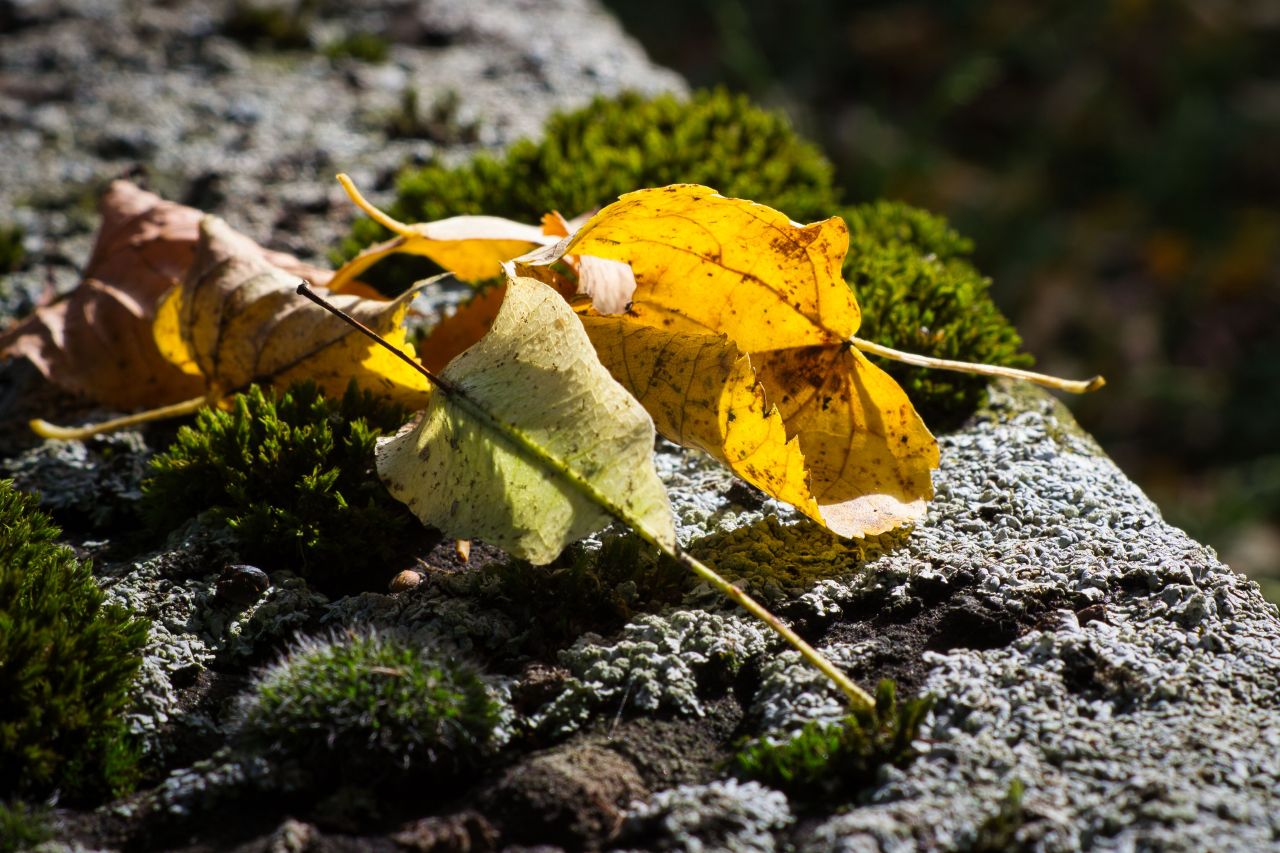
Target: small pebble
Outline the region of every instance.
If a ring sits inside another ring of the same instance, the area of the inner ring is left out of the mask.
[[[270,579],[264,571],[253,566],[234,564],[224,568],[216,583],[215,598],[221,602],[239,606],[247,606],[252,604],[270,588]]]
[[[402,571],[392,578],[389,584],[389,591],[394,594],[408,591],[414,589],[420,585],[423,579],[423,575],[415,570],[407,569]]]

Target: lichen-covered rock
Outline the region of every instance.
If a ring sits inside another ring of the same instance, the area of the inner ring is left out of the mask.
[[[1016,843],[1043,849],[1261,849],[1273,846],[1280,832],[1275,792],[1280,784],[1280,713],[1274,700],[1280,689],[1280,619],[1253,584],[1219,563],[1212,552],[1163,522],[1157,510],[1046,395],[999,390],[985,418],[943,441],[943,464],[929,518],[901,552],[885,556],[868,568],[930,565],[950,578],[971,570],[979,597],[1013,613],[1038,607],[1049,590],[1069,605],[1047,613],[1042,627],[984,649],[953,646],[923,653],[930,671],[923,686],[938,697],[932,721],[924,727],[930,753],[874,791],[871,803],[818,823],[803,833],[801,850],[964,849],[979,836],[1017,778],[1025,787]],[[908,588],[899,571],[885,575],[889,596]],[[792,704],[795,719],[827,711]]]
[[[87,441],[52,441],[39,444],[6,461],[3,467],[21,491],[39,493],[42,506],[64,522],[101,533],[120,527],[137,527],[141,493],[140,484],[152,452],[140,431],[130,430],[96,437]]]
[[[692,853],[720,850],[731,850],[743,853],[770,853],[780,846],[775,834],[795,821],[785,795],[756,783],[729,779],[702,785],[687,785],[657,793],[646,802],[636,803],[628,814],[621,842],[623,849],[685,851]]]
[[[700,715],[704,712],[698,689],[707,682],[725,683],[737,669],[779,641],[761,622],[750,617],[701,611],[676,610],[664,615],[646,615],[625,626],[619,639],[609,644],[586,638],[560,655],[561,662],[572,674],[560,695],[530,717],[532,726],[554,736],[568,734],[586,722],[595,708],[610,707],[620,711],[619,705],[641,711],[671,710],[683,714]]]
[[[110,564],[101,569],[101,581],[108,600],[153,620],[140,670],[131,687],[131,703],[126,717],[132,732],[139,737],[143,751],[159,757],[167,753],[173,724],[212,732],[212,722],[203,715],[181,712],[182,691],[218,659],[242,665],[257,658],[315,618],[328,599],[310,590],[301,579],[280,576],[277,584],[249,606],[229,605],[217,597],[217,581],[223,567],[239,561],[232,542],[221,527],[201,525],[197,520],[171,535],[165,550],[132,561]]]

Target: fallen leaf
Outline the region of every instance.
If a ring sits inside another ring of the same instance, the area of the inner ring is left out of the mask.
[[[582,327],[562,297],[551,288],[530,278],[515,278],[507,284],[505,300],[486,336],[455,359],[440,373],[440,392],[432,394],[418,421],[377,446],[377,470],[392,494],[407,504],[422,521],[457,539],[483,539],[536,564],[550,563],[567,545],[617,519],[625,521],[670,551],[676,548],[674,522],[666,494],[653,466],[654,425],[642,407],[602,368]]]
[[[604,314],[622,313],[630,302],[636,283],[631,267],[626,263],[588,255],[574,255],[564,256],[562,252],[560,256],[573,271],[577,277],[576,293],[587,296],[598,311]],[[591,215],[584,215],[572,221],[566,221],[557,211],[543,216],[543,232],[549,236],[560,238],[568,238],[591,219]],[[554,286],[559,284],[554,275],[542,280]],[[545,267],[531,266],[528,271],[534,275]],[[558,287],[563,293],[566,289]]]
[[[201,220],[199,248],[186,280],[169,291],[160,304],[153,328],[158,350],[182,371],[199,379],[206,396],[214,400],[254,382],[282,387],[305,378],[316,382],[329,394],[341,394],[352,379],[364,388],[415,408],[421,405],[430,387],[419,373],[335,317],[295,294],[298,276],[269,263],[251,240],[236,232],[220,219],[210,216]],[[339,308],[387,337],[397,348],[413,352],[406,342],[403,320],[415,291],[411,290],[394,301],[372,300],[344,294],[332,298]]]
[[[165,200],[126,181],[113,181],[99,203],[103,220],[81,284],[66,298],[41,308],[0,335],[0,357],[26,357],[51,381],[68,391],[120,410],[162,406],[200,395],[204,384],[164,358],[155,344],[151,329],[159,297],[184,278],[195,256],[201,211]],[[288,255],[255,247],[256,252],[280,268],[323,284],[331,273],[307,265]]]
[[[28,358],[46,378],[68,391],[85,396],[112,407],[125,409],[186,399],[199,394],[200,386],[160,356],[149,334],[156,299],[185,273],[193,257],[199,211],[169,202],[124,181],[114,181],[100,201],[102,224],[81,284],[65,299],[41,308],[0,335],[0,356]]]
[[[631,322],[682,337],[725,336],[747,355],[768,407],[777,408],[788,438],[798,438],[822,521],[843,536],[863,536],[884,532],[920,518],[932,493],[931,471],[939,462],[937,444],[898,385],[854,348],[852,340],[861,318],[858,307],[839,270],[849,242],[847,228],[839,217],[801,227],[765,205],[720,196],[713,190],[690,184],[630,193],[597,214],[571,238],[522,260],[545,266],[565,255],[593,256],[629,264],[637,283],[627,315]],[[694,409],[703,404],[698,395],[688,396],[679,385],[670,385],[660,394],[649,393],[651,412],[657,401],[672,409]],[[649,379],[634,369],[620,377],[630,390]]]
[[[787,438],[785,424],[775,408],[768,406],[749,359],[725,336],[679,334],[641,324],[627,316],[602,316],[589,310],[578,315],[602,363],[637,399],[651,415],[659,432],[673,442],[707,452],[755,487],[794,506],[821,524],[824,520],[809,487],[809,476],[797,438]]]
[[[503,262],[527,252],[531,249],[556,240],[545,235],[539,227],[492,216],[458,216],[427,223],[406,224],[396,220],[367,201],[346,175],[339,175],[338,179],[354,203],[370,217],[397,235],[388,241],[368,247],[341,267],[330,282],[330,289],[336,293],[347,292],[351,282],[359,275],[385,257],[399,253],[425,256],[461,279],[470,283],[501,275]]]
[[[433,372],[441,371],[451,360],[481,339],[491,327],[505,298],[506,282],[485,288],[434,325],[420,341],[418,348],[423,365]],[[553,287],[567,300],[572,300],[576,289],[573,284],[560,277],[549,277],[545,283]]]

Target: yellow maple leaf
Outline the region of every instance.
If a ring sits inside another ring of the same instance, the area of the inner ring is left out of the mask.
[[[738,476],[765,492],[792,505],[820,523],[824,520],[809,487],[809,476],[797,438],[787,438],[784,422],[776,409],[767,404],[748,357],[724,336],[683,334],[647,326],[626,315],[603,316],[588,308],[578,314],[603,366],[645,406],[661,435],[683,446],[700,449],[727,465]]]
[[[939,464],[938,445],[900,387],[852,346],[860,319],[859,307],[839,271],[848,246],[848,230],[839,217],[802,227],[773,209],[747,201],[724,198],[705,186],[677,185],[627,194],[603,210],[554,251],[542,251],[536,263],[552,262],[559,255],[585,255],[628,263],[637,282],[627,314],[628,322],[687,338],[721,335],[749,356],[749,366],[767,404],[784,423],[786,439],[798,439],[819,519],[843,536],[865,536],[884,532],[920,518],[932,493],[930,471]],[[694,409],[706,402],[679,384],[659,383],[661,390],[648,392],[648,408]],[[654,379],[634,365],[618,378],[631,390]],[[769,416],[755,418],[763,445]],[[797,502],[758,483],[766,491],[792,503]],[[713,430],[703,438],[714,442]]]

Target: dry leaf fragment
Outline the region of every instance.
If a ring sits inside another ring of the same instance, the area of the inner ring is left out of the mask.
[[[603,314],[614,314],[623,312],[631,300],[636,284],[631,267],[626,263],[588,255],[566,256],[562,252],[555,257],[563,260],[576,274],[577,284],[573,294],[567,292],[560,279],[554,275],[539,279],[558,288],[569,298],[580,293],[589,298],[597,311]],[[543,230],[546,235],[562,239],[570,237],[595,214],[586,214],[568,222],[556,211],[543,217]],[[544,267],[528,266],[528,273],[537,277]]]
[[[340,394],[352,379],[365,388],[414,407],[421,405],[430,387],[420,375],[382,349],[372,346],[349,326],[295,294],[297,277],[265,261],[254,243],[214,216],[201,220],[199,250],[185,282],[171,290],[162,301],[153,328],[159,352],[185,372],[201,379],[207,396],[215,399],[254,382],[284,386],[304,378],[316,381],[327,393]],[[393,301],[376,301],[349,295],[334,297],[340,308],[386,335],[397,346],[407,350],[403,320],[414,290]]]

